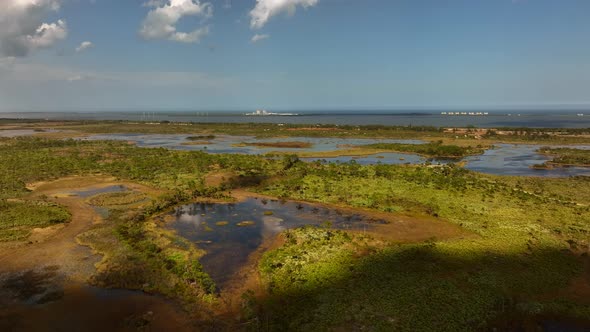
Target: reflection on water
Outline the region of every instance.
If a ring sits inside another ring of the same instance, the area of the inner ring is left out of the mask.
[[[179,235],[189,239],[205,250],[207,254],[200,260],[206,272],[221,286],[242,266],[246,263],[248,256],[260,246],[265,238],[273,236],[287,229],[309,225],[319,226],[323,225],[341,229],[371,230],[373,224],[385,223],[384,220],[374,219],[358,214],[349,214],[336,210],[300,203],[250,198],[243,202],[232,204],[214,204],[198,203],[177,207],[174,213],[175,220],[168,226],[177,231]],[[241,226],[237,224],[247,221]]]

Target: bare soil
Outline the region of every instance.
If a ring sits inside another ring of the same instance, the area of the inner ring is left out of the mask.
[[[120,182],[108,177],[73,177],[51,182],[36,183],[28,186],[33,192],[30,196],[46,195],[53,201],[68,208],[73,217],[68,224],[44,229],[34,230],[31,238],[25,243],[8,245],[0,248],[0,331],[136,331],[140,330],[159,331],[192,331],[195,327],[190,325],[190,315],[169,300],[139,292],[101,289],[89,286],[86,281],[96,270],[94,264],[101,260],[91,250],[78,244],[76,237],[103,220],[82,198],[67,194],[73,190],[93,189],[115,185],[124,185],[128,188],[152,194],[158,192],[148,187],[132,183]]]

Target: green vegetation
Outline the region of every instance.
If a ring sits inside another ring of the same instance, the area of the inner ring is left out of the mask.
[[[459,158],[471,155],[483,154],[485,148],[480,145],[476,147],[467,146],[467,147],[452,145],[444,145],[440,139],[439,141],[423,144],[412,144],[390,143],[378,143],[366,145],[367,148],[385,150],[408,153],[413,153],[429,157],[442,158]]]
[[[210,140],[214,139],[217,137],[214,135],[199,135],[197,136],[189,136],[185,138],[188,140],[193,141]]]
[[[2,200],[0,198],[0,242],[5,241],[25,240],[30,234],[32,228],[40,228],[66,222],[70,219],[70,214],[62,207],[50,202],[38,201],[17,201],[17,202]]]
[[[590,150],[579,149],[571,148],[557,148],[543,147],[538,150],[541,153],[553,156],[552,160],[546,163],[547,165],[568,166],[590,166]]]
[[[555,296],[557,290],[567,289],[570,280],[584,273],[583,262],[588,260],[590,225],[590,177],[559,179],[503,177],[476,174],[454,166],[431,168],[419,166],[359,165],[353,162],[345,164],[299,163],[285,172],[284,178],[261,189],[263,193],[282,197],[400,212],[412,215],[426,214],[457,224],[470,231],[474,235],[451,241],[432,240],[422,244],[367,244],[366,249],[356,243],[361,240],[355,238],[347,242],[324,231],[306,229],[288,233],[286,244],[277,250],[266,254],[261,264],[270,295],[261,300],[252,321],[268,322],[268,330],[287,325],[292,330],[327,330],[341,327],[384,330],[478,330],[492,327],[497,318],[513,313],[524,320],[553,315],[590,319],[590,303],[577,301],[574,295]],[[569,289],[570,294],[577,293],[578,289]]]
[[[253,146],[265,148],[267,147],[286,148],[308,148],[312,146],[312,143],[307,142],[303,142],[294,141],[290,142],[257,142],[247,143],[243,142],[239,144],[236,144],[236,146]]]
[[[372,246],[369,238],[357,236],[351,238],[345,232],[319,229],[302,229],[288,232],[285,246],[264,255],[260,267],[269,287],[269,296],[258,303],[260,310],[250,319],[267,323],[261,326],[269,330],[326,330],[344,328],[348,330],[417,331],[462,331],[485,330],[492,327],[490,320],[507,313],[516,314],[525,317],[541,313],[566,313],[575,307],[580,315],[590,316],[590,306],[580,306],[561,300],[538,300],[539,295],[567,284],[569,278],[580,272],[575,257],[549,248],[538,248],[525,255],[500,249],[491,251],[469,241],[380,246]],[[358,251],[370,253],[362,257],[356,258]]]
[[[242,155],[214,155],[196,151],[175,151],[162,148],[148,149],[139,148],[122,142],[105,141],[56,140],[28,137],[0,139],[0,198],[21,197],[28,193],[24,184],[42,180],[54,179],[71,175],[109,174],[116,177],[149,185],[162,189],[180,192],[189,196],[214,196],[220,193],[220,188],[207,187],[204,183],[204,175],[213,169],[223,169],[235,173],[239,180],[278,171],[281,165],[262,157]]]
[[[584,276],[590,248],[590,177],[577,177],[558,179],[490,176],[474,173],[453,165],[437,167],[382,165],[362,166],[356,163],[303,163],[294,155],[272,158],[243,155],[214,155],[198,152],[140,148],[122,142],[55,140],[30,138],[0,139],[0,211],[4,237],[24,238],[26,233],[16,233],[25,221],[46,225],[67,220],[68,216],[61,207],[29,200],[26,183],[74,175],[108,175],[152,186],[164,194],[144,201],[139,194],[102,194],[89,200],[112,210],[106,221],[81,236],[79,240],[105,256],[92,282],[101,286],[138,289],[180,299],[198,315],[209,315],[211,306],[220,305],[216,287],[199,262],[203,252],[187,241],[165,230],[159,220],[176,205],[198,198],[226,199],[230,189],[246,187],[271,196],[400,213],[417,218],[426,217],[460,225],[466,232],[465,236],[446,241],[432,239],[423,243],[392,243],[366,235],[323,228],[307,228],[291,230],[283,234],[284,244],[264,255],[259,265],[265,293],[258,297],[247,291],[243,297],[243,320],[234,327],[267,330],[364,330],[439,331],[480,330],[495,326],[497,319],[513,313],[524,319],[540,319],[545,315],[590,320],[590,306]],[[229,174],[222,184],[206,186],[205,175],[220,172]],[[448,150],[438,142],[432,146],[434,154]],[[376,132],[395,131],[376,127]],[[125,205],[134,207],[126,209],[115,208]]]
[[[104,256],[98,268],[98,273],[93,276],[91,283],[102,287],[135,289],[150,293],[158,293],[182,300],[185,305],[203,307],[215,300],[216,285],[208,274],[204,272],[198,259],[202,256],[203,252],[187,241],[161,229],[151,220],[145,219],[146,211],[149,207],[131,211],[111,210],[109,217],[104,223],[78,237],[80,242],[91,247]]]
[[[116,208],[124,208],[131,204],[139,203],[147,198],[145,194],[137,192],[114,192],[110,193],[107,193],[96,195],[92,197],[87,202],[92,205],[105,207]]]

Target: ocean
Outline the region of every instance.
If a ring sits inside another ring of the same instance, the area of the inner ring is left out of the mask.
[[[488,128],[501,127],[561,128],[590,128],[590,112],[572,111],[565,112],[531,111],[504,111],[491,112],[487,115],[443,115],[438,112],[390,112],[356,111],[341,112],[287,111],[299,115],[289,116],[270,115],[266,116],[252,116],[245,115],[246,111],[242,112],[168,111],[150,112],[132,111],[114,112],[110,111],[96,112],[18,112],[0,113],[0,118],[23,119],[72,120],[112,120],[145,121],[195,122],[204,123],[275,123],[298,124],[373,125],[408,126],[463,127],[471,126]]]

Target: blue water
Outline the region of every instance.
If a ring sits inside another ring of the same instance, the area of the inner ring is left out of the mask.
[[[488,116],[457,116],[441,115],[440,111],[422,112],[387,111],[321,112],[302,112],[294,110],[285,112],[301,113],[299,116],[245,116],[246,111],[242,112],[140,112],[22,112],[0,113],[0,118],[45,119],[54,120],[100,120],[159,121],[213,123],[272,123],[305,124],[367,125],[403,125],[449,127],[465,127],[471,125],[479,127],[538,127],[561,128],[590,128],[590,110],[580,111],[544,110],[535,111],[513,110],[490,111]],[[577,116],[580,112],[586,116]],[[461,110],[467,112],[471,110]]]

